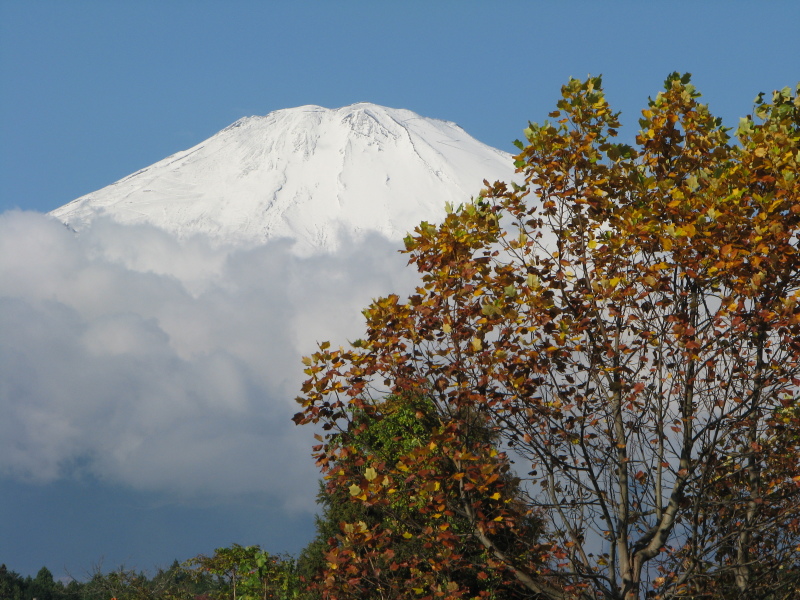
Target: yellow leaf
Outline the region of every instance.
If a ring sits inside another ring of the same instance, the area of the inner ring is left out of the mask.
[[[405,532],[402,534],[405,539],[409,539],[413,537],[413,535],[412,534],[408,532]]]
[[[494,500],[498,500],[502,497],[501,496],[499,492],[495,492],[494,494],[489,497]]]
[[[452,330],[451,326],[447,323],[444,323],[442,327],[442,331],[445,333],[450,333]]]
[[[368,481],[372,481],[377,478],[377,473],[375,469],[371,467],[368,467],[365,471],[365,477]]]
[[[480,351],[482,348],[482,344],[480,339],[474,336],[471,340],[471,344],[473,351]]]
[[[427,483],[424,487],[425,491],[431,492],[435,492],[439,490],[440,488],[440,484],[437,480],[436,482],[431,482]]]
[[[361,492],[361,488],[357,485],[354,484],[349,487],[349,493],[353,496],[358,496]]]

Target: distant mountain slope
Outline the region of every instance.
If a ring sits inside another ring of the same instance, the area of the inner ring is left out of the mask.
[[[386,108],[365,102],[338,109],[306,106],[272,112],[266,116],[244,118],[190,149],[170,156],[115,183],[54,210],[51,214],[78,231],[102,214],[122,223],[149,223],[183,238],[201,232],[221,243],[253,245],[281,237],[295,239],[301,252],[335,249],[339,230],[358,235],[372,230],[398,240],[422,220],[437,221],[443,218],[445,202],[461,204],[480,191],[483,179],[510,181],[514,172],[511,156],[477,141],[454,123],[422,117],[409,110]]]

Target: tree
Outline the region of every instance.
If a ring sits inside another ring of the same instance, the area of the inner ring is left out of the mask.
[[[64,589],[63,584],[55,582],[51,571],[43,566],[38,572],[36,576],[31,582],[28,594],[33,598],[40,600],[54,600],[63,596]]]
[[[235,544],[229,547],[217,548],[212,556],[198,555],[183,564],[198,578],[211,577],[217,581],[217,588],[214,592],[214,597],[247,600],[290,600],[298,594],[299,583],[294,559],[288,556],[274,556],[263,550],[258,546],[243,546]]]
[[[145,572],[121,566],[111,571],[103,573],[100,565],[96,566],[90,580],[84,584],[75,583],[71,597],[87,600],[107,600],[112,597],[121,600],[190,600],[201,597],[206,592],[214,590],[214,585],[210,577],[203,576],[192,579],[189,574],[175,560],[168,570],[160,569],[151,577]]]
[[[67,597],[68,591],[62,583],[55,581],[49,569],[42,567],[34,579],[29,576],[23,578],[18,573],[8,570],[5,564],[0,564],[0,600],[55,600]]]
[[[237,591],[242,578],[247,576],[247,569],[244,564],[249,563],[254,557],[256,547],[244,547],[238,544],[234,544],[230,547],[217,548],[212,556],[199,555],[185,562],[184,566],[194,572],[197,577],[209,576],[217,580],[221,591],[221,597],[229,597],[233,600],[237,600]]]
[[[272,555],[255,545],[252,559],[243,565],[248,574],[242,581],[242,598],[253,600],[291,600],[297,597],[299,593],[299,578],[295,559],[287,555]]]
[[[25,580],[17,573],[13,571],[9,571],[5,564],[0,564],[0,598],[11,600],[22,600],[26,587]]]
[[[500,578],[488,576],[478,565],[483,562],[485,549],[468,535],[469,524],[463,515],[442,509],[431,512],[417,496],[417,491],[397,481],[385,502],[372,502],[362,493],[362,483],[377,480],[376,466],[403,464],[406,470],[422,454],[428,462],[432,437],[443,425],[428,397],[410,395],[388,396],[369,408],[369,413],[356,409],[347,412],[347,428],[340,428],[336,434],[339,450],[334,463],[328,465],[328,472],[337,474],[321,486],[318,502],[323,506],[322,516],[317,518],[317,535],[301,555],[299,563],[305,580],[312,583],[309,596],[313,598],[335,594],[344,587],[349,597],[393,597],[405,595],[412,572],[424,573],[439,586],[457,585],[475,597],[482,592],[503,593],[506,598],[514,596]],[[452,532],[446,543],[432,544],[419,534],[433,529]],[[479,419],[474,419],[472,438],[485,443],[495,441],[491,431],[477,426]],[[368,565],[368,575],[353,576],[352,562]],[[437,571],[443,555],[447,557],[448,571]],[[536,521],[528,522],[531,536],[535,536]],[[345,569],[330,569],[329,564],[349,564]]]
[[[452,211],[438,228],[423,222],[405,242],[410,261],[421,272],[421,285],[405,303],[395,295],[376,300],[367,311],[367,336],[346,349],[323,344],[309,360],[297,422],[349,429],[348,412],[356,409],[370,419],[387,393],[427,396],[443,426],[432,432],[429,444],[395,463],[364,459],[361,479],[350,492],[366,505],[388,505],[401,485],[420,513],[463,515],[469,527],[462,535],[432,527],[414,532],[422,542],[447,548],[468,537],[484,547],[483,573],[513,579],[520,592],[545,599],[730,598],[772,599],[797,597],[800,563],[800,440],[797,435],[800,374],[800,99],[790,88],[757,98],[753,115],[741,120],[734,144],[685,75],[672,74],[642,114],[635,147],[613,142],[621,123],[606,101],[599,78],[568,82],[550,122],[530,125],[516,161],[525,185],[489,184],[476,200]],[[407,596],[455,598],[468,594],[463,585],[410,568]],[[331,432],[315,450],[319,465],[331,482],[342,476],[337,467],[351,449]],[[393,529],[384,523],[368,530],[351,529],[351,543],[379,556],[391,554]],[[329,571],[365,577],[370,566],[357,551],[329,562]],[[505,444],[506,453],[471,435],[476,423]],[[523,523],[532,516],[546,520],[542,536],[528,538]],[[461,557],[442,553],[437,573],[446,573]],[[357,597],[341,584],[329,597]],[[509,484],[512,460],[522,488]]]

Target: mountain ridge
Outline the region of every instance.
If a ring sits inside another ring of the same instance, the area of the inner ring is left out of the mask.
[[[207,139],[54,210],[50,214],[79,232],[101,215],[121,223],[149,223],[183,238],[201,233],[222,244],[255,245],[277,238],[291,238],[300,253],[327,251],[337,248],[340,231],[357,236],[373,231],[398,240],[422,220],[435,221],[443,219],[445,203],[461,204],[480,191],[483,179],[508,181],[515,175],[511,155],[477,141],[455,123],[423,117],[407,109],[395,109],[364,102],[336,109],[312,105],[275,111],[263,116],[243,117]]]

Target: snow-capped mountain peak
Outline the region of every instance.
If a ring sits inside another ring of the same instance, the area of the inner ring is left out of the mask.
[[[79,232],[100,215],[122,223],[149,223],[181,237],[204,233],[219,243],[251,245],[282,237],[295,239],[300,252],[334,249],[341,230],[353,235],[374,231],[398,240],[422,220],[437,221],[443,218],[445,203],[461,204],[480,191],[483,180],[510,180],[514,172],[511,156],[477,141],[454,123],[422,117],[409,110],[388,108],[364,102],[334,110],[312,105],[276,111],[264,116],[242,118],[195,147],[177,153],[93,193],[77,199],[50,213]]]

